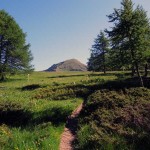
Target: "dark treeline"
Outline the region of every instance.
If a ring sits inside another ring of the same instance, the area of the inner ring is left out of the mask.
[[[106,30],[100,32],[94,42],[91,49],[91,55],[88,62],[88,69],[91,71],[102,71],[106,74],[106,71],[115,70],[131,70],[132,72],[132,76],[133,76],[137,75],[139,78],[141,82],[141,86],[144,86],[143,85],[141,74],[139,70],[144,70],[144,74],[142,74],[142,75],[147,76],[148,72],[148,68],[150,61],[150,24],[149,19],[146,12],[143,8],[144,7],[140,6],[133,7],[134,5],[132,1],[130,0],[122,0],[120,9],[114,9],[113,13],[107,16],[112,26],[110,29],[104,29]]]

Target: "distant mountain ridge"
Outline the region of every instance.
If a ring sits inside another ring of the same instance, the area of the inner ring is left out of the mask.
[[[87,71],[87,66],[76,59],[70,59],[56,64],[54,64],[49,68],[46,70],[44,71],[53,71],[57,72],[66,71]]]

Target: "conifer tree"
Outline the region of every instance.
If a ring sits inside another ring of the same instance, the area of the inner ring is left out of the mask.
[[[104,33],[104,32],[101,31],[100,34],[98,34],[97,38],[95,40],[93,45],[92,46],[91,52],[91,56],[89,60],[88,65],[89,69],[96,71],[100,71],[102,70],[105,74],[106,72],[106,66],[107,60],[106,55],[109,49],[109,41],[106,37]]]
[[[28,70],[32,69],[32,65],[30,63],[32,59],[32,55],[30,50],[29,49],[30,45],[28,44],[26,44],[26,40],[25,39],[26,35],[25,34],[16,22],[13,17],[11,17],[8,13],[3,10],[0,10],[0,79],[3,80],[5,79],[5,75],[6,73],[10,73],[19,70]]]
[[[134,10],[133,8],[133,4],[131,0],[123,0],[121,3],[122,7],[119,9],[115,9],[113,13],[108,16],[110,22],[112,22],[114,26],[113,26],[111,31],[106,30],[112,42],[112,48],[114,51],[114,53],[118,53],[119,55],[117,56],[122,57],[121,61],[123,65],[128,65],[132,66],[132,71],[134,74],[134,67],[140,80],[141,86],[144,86],[143,83],[142,79],[140,74],[139,67],[146,59],[149,56],[150,38],[149,34],[150,30],[149,24],[149,20],[145,11],[141,6],[137,6]]]

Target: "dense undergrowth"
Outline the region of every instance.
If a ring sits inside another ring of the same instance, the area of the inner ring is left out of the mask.
[[[150,121],[150,90],[145,88],[140,88],[135,88],[111,90],[106,89],[102,90],[99,90],[89,96],[88,99],[80,116],[80,127],[78,133],[78,142],[76,145],[76,149],[85,150],[96,150],[94,149],[103,150],[149,150],[150,148],[150,125],[149,127]]]

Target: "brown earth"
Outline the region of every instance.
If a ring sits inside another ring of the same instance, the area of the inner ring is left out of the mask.
[[[76,138],[77,122],[77,118],[82,109],[83,105],[82,103],[76,110],[74,110],[72,114],[70,114],[72,115],[68,117],[66,125],[64,131],[61,136],[61,140],[59,150],[73,150],[73,149],[72,145]]]

